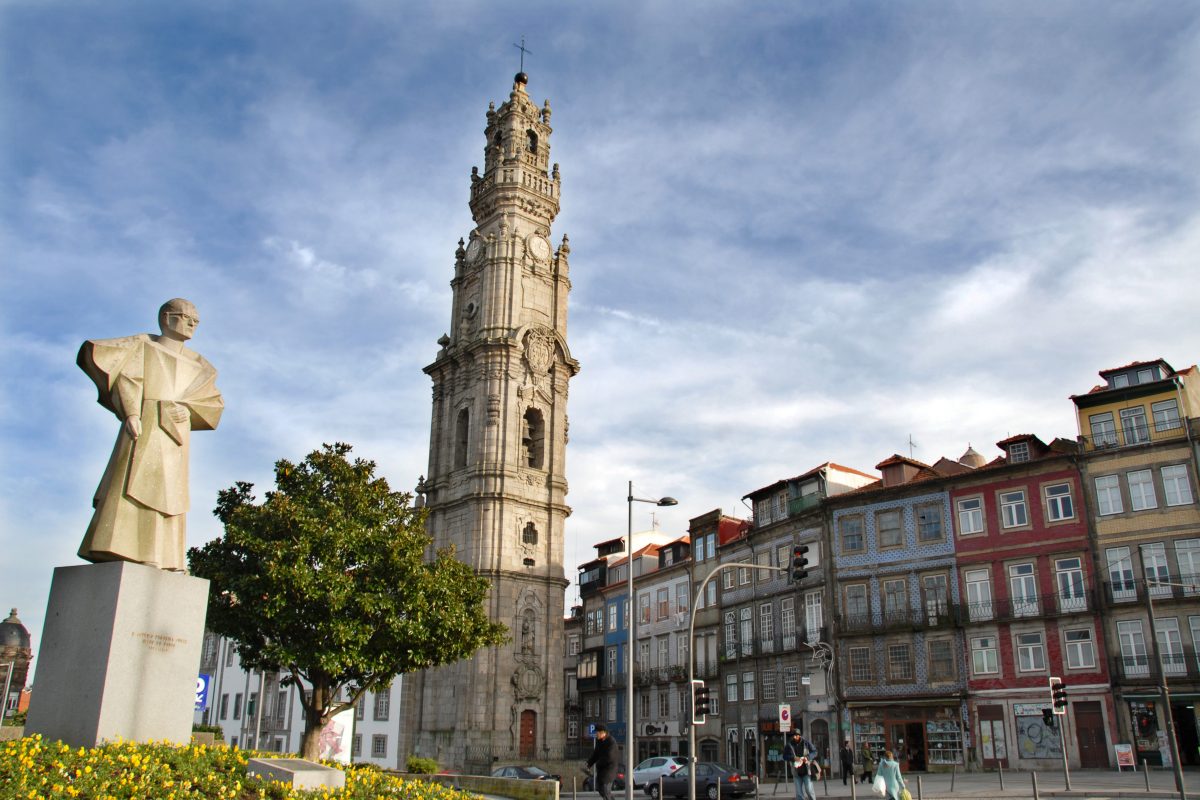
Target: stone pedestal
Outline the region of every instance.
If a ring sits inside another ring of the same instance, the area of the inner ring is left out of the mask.
[[[280,781],[298,790],[312,790],[323,788],[343,789],[345,785],[345,774],[342,770],[298,758],[252,758],[248,760],[247,776],[260,778],[266,781]]]
[[[58,568],[54,571],[26,730],[76,746],[92,747],[105,740],[166,740],[182,744],[190,742],[197,679],[202,645],[209,581],[127,562],[111,562]]]

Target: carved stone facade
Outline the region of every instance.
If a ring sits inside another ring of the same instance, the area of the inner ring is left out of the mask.
[[[507,102],[488,108],[484,170],[472,169],[470,206],[476,226],[456,250],[450,332],[440,337],[436,361],[424,369],[434,382],[428,479],[421,484],[430,512],[428,526],[435,548],[454,547],[458,556],[491,581],[490,615],[510,628],[511,642],[457,664],[408,676],[405,681],[405,740],[400,745],[407,752],[437,759],[443,769],[477,769],[499,759],[557,759],[563,747],[563,692],[564,522],[567,517],[565,467],[568,381],[579,369],[566,344],[569,245],[565,236],[557,250],[550,245],[550,227],[559,209],[560,174],[549,162],[550,107],[534,105],[526,93],[527,76],[518,74]]]

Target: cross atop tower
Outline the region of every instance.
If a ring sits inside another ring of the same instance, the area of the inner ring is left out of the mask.
[[[514,43],[513,46],[517,48],[521,51],[519,72],[524,73],[523,59],[526,53],[532,54],[532,51],[527,50],[525,46],[525,36],[522,35],[520,46]]]

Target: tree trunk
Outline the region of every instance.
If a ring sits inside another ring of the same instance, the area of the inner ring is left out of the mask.
[[[321,734],[323,726],[319,718],[312,722],[306,721],[301,744],[301,757],[314,762],[319,760],[321,745]]]

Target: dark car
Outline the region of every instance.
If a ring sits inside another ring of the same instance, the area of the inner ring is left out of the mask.
[[[491,773],[491,777],[531,780],[551,780],[561,782],[561,777],[547,772],[536,766],[530,765],[509,765],[495,768]]]
[[[713,762],[700,762],[695,765],[696,769],[696,796],[715,800],[718,796],[718,783],[721,797],[730,797],[754,793],[755,784],[748,774],[739,772],[729,765]],[[688,777],[690,767],[684,766],[668,776],[663,776],[661,783],[663,794],[668,797],[687,797],[689,785]],[[646,793],[654,800],[659,800],[659,781],[653,781],[646,786]]]

